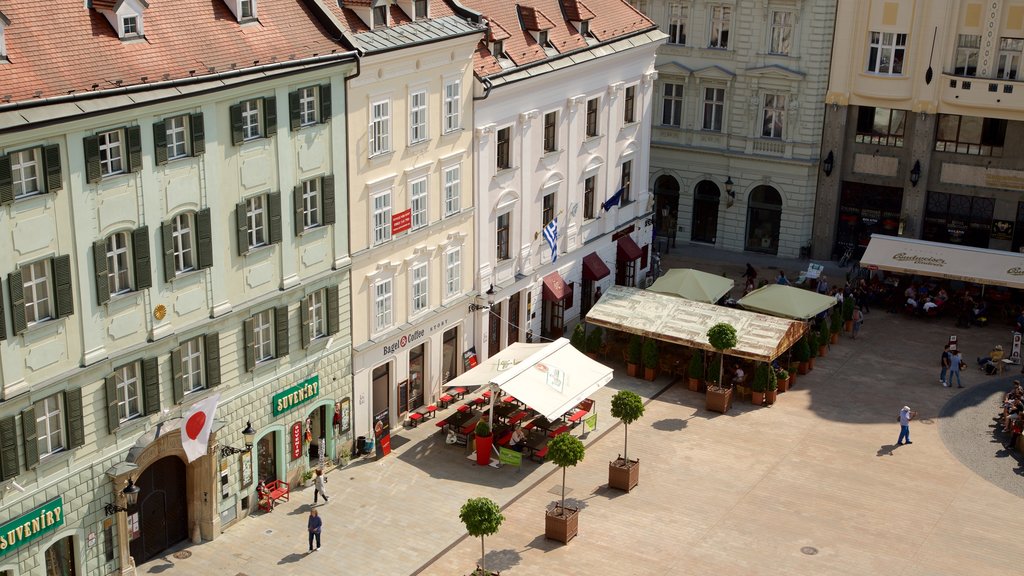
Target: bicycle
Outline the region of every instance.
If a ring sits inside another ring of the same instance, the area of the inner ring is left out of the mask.
[[[850,244],[846,249],[839,261],[838,266],[842,268],[846,266],[849,262],[854,250],[854,246]]]

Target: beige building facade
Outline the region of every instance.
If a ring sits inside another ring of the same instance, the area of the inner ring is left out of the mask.
[[[912,1],[838,1],[838,20],[847,24],[837,30],[827,102],[821,157],[832,161],[820,173],[814,237],[814,254],[824,257],[851,249],[856,258],[873,234],[895,235],[958,245],[1017,251],[1024,245],[1024,151],[1011,145],[1024,135],[1024,88],[1020,80],[1020,66],[1024,53],[1024,2]]]
[[[657,22],[669,39],[658,50],[651,147],[651,183],[655,196],[656,231],[660,248],[688,242],[713,245],[727,250],[760,252],[792,258],[807,254],[811,236],[824,106],[835,20],[835,0],[816,0],[807,2],[747,0],[720,2],[669,0],[635,0],[631,2]]]

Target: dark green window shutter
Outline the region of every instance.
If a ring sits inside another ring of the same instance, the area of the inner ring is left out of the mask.
[[[12,319],[12,332],[15,334],[21,334],[27,327],[24,305],[24,288],[21,271],[19,270],[8,274],[8,290],[10,302],[10,310]]]
[[[58,145],[50,145],[43,148],[43,152],[45,171],[47,178],[47,192],[55,192],[62,189],[62,169],[61,164],[60,149]]]
[[[332,113],[331,100],[331,88],[330,84],[324,84],[319,87],[319,102],[320,106],[319,115],[319,123],[325,123],[329,121]]]
[[[0,289],[0,341],[3,341],[7,339],[7,332],[5,314],[5,307],[3,304],[2,293],[2,289]]]
[[[243,256],[249,252],[249,243],[247,225],[247,202],[243,201],[236,204],[236,232],[238,247],[238,254]]]
[[[174,253],[174,248],[172,230],[172,221],[166,221],[161,224],[161,229],[163,257],[163,263],[165,278],[165,282],[169,282],[176,277],[176,267]]]
[[[74,311],[71,268],[69,255],[63,255],[53,258],[52,263],[54,278],[56,301],[56,316],[59,318],[70,316]]]
[[[286,304],[285,306],[276,307],[274,311],[275,345],[275,357],[278,358],[288,355],[289,351],[289,343],[288,308]]]
[[[330,336],[339,332],[340,317],[339,294],[339,287],[335,285],[327,287],[327,331]]]
[[[14,199],[13,186],[13,177],[10,156],[4,155],[0,157],[0,205],[11,203]]]
[[[267,193],[268,232],[268,243],[273,244],[281,242],[282,238],[281,201],[281,196],[279,192]]]
[[[84,445],[85,439],[83,417],[83,412],[82,393],[80,388],[66,390],[64,397],[68,435],[69,448],[76,448]]]
[[[173,404],[179,404],[182,400],[184,396],[183,381],[183,376],[181,368],[181,352],[180,348],[176,348],[171,351],[172,385]]]
[[[147,415],[153,414],[159,412],[160,408],[160,396],[159,381],[158,364],[156,356],[142,361],[142,383],[144,399],[143,413]]]
[[[246,371],[250,371],[254,370],[255,364],[255,352],[253,347],[254,327],[254,318],[248,318],[243,323],[243,340],[245,364]]]
[[[99,148],[98,137],[94,136],[86,136],[83,140],[86,168],[86,177],[88,183],[98,183],[101,179],[101,171],[99,155]]]
[[[322,215],[321,220],[322,224],[327,225],[336,224],[336,214],[334,176],[328,175],[321,178]]]
[[[197,212],[196,217],[196,239],[198,251],[197,259],[198,269],[202,269],[211,268],[213,261],[211,218],[211,213],[209,208],[205,208]]]
[[[268,97],[263,99],[264,119],[265,119],[264,132],[265,137],[271,137],[277,133],[277,122],[276,97]]]
[[[153,124],[154,146],[155,150],[156,164],[161,165],[166,164],[168,160],[166,126],[164,121],[158,121]]]
[[[16,477],[19,472],[18,451],[16,425],[16,419],[13,415],[6,418],[0,419],[0,480],[7,480]]]
[[[311,333],[309,327],[309,314],[308,310],[309,300],[309,295],[300,301],[300,342],[303,349],[307,348],[311,340]]]
[[[303,195],[303,185],[299,184],[293,188],[293,214],[295,235],[300,236],[304,231],[304,212],[305,214]]]
[[[36,419],[33,406],[21,411],[23,439],[23,444],[25,455],[25,463],[26,469],[30,469],[37,465],[39,461],[37,432],[36,427]]]
[[[105,389],[107,411],[108,427],[109,432],[113,433],[120,427],[120,422],[117,392],[114,375],[108,375],[105,379],[104,385]]]
[[[211,388],[218,386],[221,382],[220,350],[219,335],[217,332],[208,334],[204,337],[204,344],[206,387]]]
[[[134,271],[135,289],[140,290],[152,287],[152,276],[150,252],[150,245],[148,231],[148,226],[142,226],[131,232],[132,249],[134,261]]]
[[[241,104],[230,106],[229,112],[231,125],[232,145],[238,145],[242,143],[244,138],[243,125],[242,121]]]
[[[139,126],[130,126],[125,129],[129,155],[129,168],[130,172],[137,172],[141,170],[142,166],[142,154],[141,131]],[[166,155],[166,144],[165,142],[164,152]]]
[[[203,114],[201,113],[190,114],[190,120],[191,150],[193,156],[201,155],[205,153],[205,130]]]
[[[300,95],[299,91],[289,92],[288,98],[289,100],[289,121],[290,131],[295,131],[299,129],[301,121],[300,114]]]
[[[106,252],[106,240],[98,240],[93,243],[92,247],[94,266],[94,273],[97,305],[101,306],[110,301],[108,262]]]

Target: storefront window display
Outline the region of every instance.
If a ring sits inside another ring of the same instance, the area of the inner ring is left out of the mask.
[[[929,191],[927,199],[922,239],[931,241],[985,248],[988,248],[994,207],[994,199]]]
[[[277,446],[277,432],[270,432],[263,436],[257,443],[256,449],[257,463],[257,476],[261,481],[269,482],[277,479],[277,456],[275,447]]]
[[[778,191],[771,186],[758,186],[752,192],[749,199],[747,219],[747,231],[746,250],[776,254],[778,249],[782,209],[782,200]]]

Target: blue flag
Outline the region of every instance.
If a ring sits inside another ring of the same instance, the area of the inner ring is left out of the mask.
[[[557,242],[558,238],[557,221],[557,216],[553,220],[546,225],[543,231],[543,236],[551,250],[551,261],[555,262],[557,258]]]
[[[609,198],[602,204],[602,206],[605,212],[609,211],[612,207],[619,206],[621,201],[622,196],[624,192],[624,187],[618,190]]]

